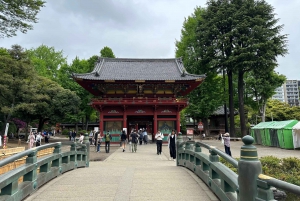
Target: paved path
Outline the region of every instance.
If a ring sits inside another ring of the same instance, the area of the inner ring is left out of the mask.
[[[126,152],[122,152],[122,149],[118,149],[103,162],[90,162],[90,168],[83,168],[68,172],[51,181],[42,187],[36,192],[26,199],[26,201],[49,200],[70,200],[74,201],[79,200],[113,200],[120,201],[167,200],[189,200],[187,201],[198,200],[205,201],[218,200],[214,194],[209,189],[200,179],[187,169],[182,167],[176,167],[174,161],[168,160],[168,150],[167,146],[163,146],[163,155],[156,155],[156,148],[155,144],[150,144],[138,146],[137,154],[129,152],[127,147]]]

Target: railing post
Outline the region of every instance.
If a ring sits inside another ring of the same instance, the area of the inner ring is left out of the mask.
[[[27,173],[23,176],[23,181],[31,181],[33,185],[33,189],[35,189],[37,186],[37,181],[36,183],[37,177],[37,166],[35,166],[33,170]],[[33,152],[29,154],[27,158],[26,159],[26,164],[35,164],[37,161],[37,150],[35,149],[33,149]]]
[[[62,170],[62,159],[61,155],[60,156],[58,159],[52,161],[51,167],[52,166],[53,167],[58,167],[61,174]],[[60,142],[54,149],[53,152],[55,154],[61,154],[61,147],[62,146]]]
[[[239,186],[238,197],[238,201],[253,201],[256,199],[257,195],[257,179],[259,174],[261,174],[262,170],[261,163],[258,159],[258,156],[256,147],[252,145],[254,141],[253,137],[249,136],[245,136],[241,139],[244,143],[245,144],[241,147],[240,158],[240,159],[238,163],[238,182]]]
[[[86,167],[89,167],[89,162],[90,148],[90,144],[89,140],[88,133],[86,133],[84,134],[84,138],[83,142],[86,146],[85,150],[86,154],[86,158],[85,156],[86,162]]]
[[[180,165],[179,164],[179,160],[178,162],[179,158],[179,153],[178,153],[180,146],[179,146],[183,141],[182,133],[180,132],[179,132],[177,137],[176,148],[176,166]]]

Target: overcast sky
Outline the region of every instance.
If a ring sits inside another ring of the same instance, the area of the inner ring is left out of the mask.
[[[94,55],[99,55],[100,50],[105,46],[110,47],[118,58],[175,58],[175,39],[179,40],[184,19],[193,13],[195,6],[205,7],[206,0],[47,0],[46,6],[42,8],[38,16],[39,22],[34,25],[34,29],[25,34],[20,33],[16,36],[11,38],[0,38],[0,46],[9,48],[14,44],[18,44],[25,48],[36,48],[42,44],[53,47],[57,50],[62,50],[70,63],[77,56],[81,59],[87,59]],[[288,79],[296,79],[300,80],[300,47],[298,41],[300,37],[300,0],[266,0],[274,7],[281,24],[285,25],[282,33],[288,34],[288,44],[289,54],[282,58],[278,58],[279,66],[276,71],[287,76]]]

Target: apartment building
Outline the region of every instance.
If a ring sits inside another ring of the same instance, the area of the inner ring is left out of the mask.
[[[276,94],[273,95],[272,98],[273,99],[279,100],[283,102],[287,103],[292,106],[299,106],[299,102],[300,84],[300,80],[286,80],[286,81],[282,86],[277,88],[275,91]]]
[[[286,89],[287,103],[292,106],[299,106],[299,81],[297,80],[287,80],[286,83]]]

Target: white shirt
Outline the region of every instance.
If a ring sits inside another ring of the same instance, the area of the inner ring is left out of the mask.
[[[81,135],[79,139],[79,142],[82,143],[83,143],[84,135]]]
[[[164,136],[162,133],[158,133],[155,135],[155,139],[159,140],[163,140]]]

